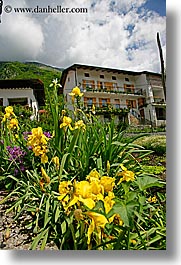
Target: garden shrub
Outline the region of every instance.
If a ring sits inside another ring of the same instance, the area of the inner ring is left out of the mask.
[[[166,136],[162,135],[153,135],[149,136],[145,136],[138,139],[133,143],[143,146],[146,149],[154,151],[157,155],[164,155],[166,152]]]

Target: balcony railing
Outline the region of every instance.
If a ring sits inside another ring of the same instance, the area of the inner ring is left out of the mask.
[[[131,94],[132,95],[143,95],[142,89],[136,89],[124,88],[124,89],[120,87],[115,87],[117,88],[111,87],[107,87],[105,86],[101,88],[102,87],[97,87],[92,85],[91,87],[87,87],[83,88],[83,92],[101,92],[110,93],[127,95]]]
[[[96,114],[108,114],[106,113],[111,114],[111,113],[114,114],[125,114],[129,112],[129,110],[126,105],[125,107],[124,105],[124,107],[119,105],[120,104],[107,104],[109,103],[105,104],[105,103],[101,105],[102,104],[95,103],[97,104],[92,104],[84,103],[84,108],[83,106],[84,111],[89,112],[94,112]]]
[[[163,104],[164,103],[165,105],[165,100],[162,98],[154,98],[153,104],[154,103],[159,103]]]

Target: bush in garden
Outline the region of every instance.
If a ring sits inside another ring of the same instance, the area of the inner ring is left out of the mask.
[[[166,136],[158,135],[155,135],[151,136],[145,136],[140,138],[135,141],[135,144],[142,146],[147,149],[152,150],[157,154],[160,155],[164,155],[166,152]]]
[[[56,80],[52,84],[50,90],[46,90],[47,104],[53,124],[48,133],[43,130],[41,124],[29,132],[23,133],[18,123],[18,118],[14,116],[13,109],[7,108],[3,118],[1,132],[2,170],[1,174],[6,176],[6,183],[13,181],[13,185],[7,197],[1,203],[14,195],[18,198],[8,211],[15,209],[16,219],[22,214],[28,212],[32,215],[32,219],[28,226],[32,228],[33,233],[31,249],[36,249],[38,245],[43,250],[48,242],[53,240],[60,250],[77,249],[101,250],[156,249],[165,249],[166,245],[165,210],[162,206],[165,202],[165,195],[152,193],[152,187],[163,187],[164,182],[144,172],[138,161],[138,153],[141,158],[150,153],[137,144],[132,143],[137,137],[126,143],[122,143],[124,132],[116,132],[114,121],[104,126],[99,121],[93,114],[86,115],[82,110],[80,100],[82,93],[78,87],[74,88],[71,93],[74,111],[67,110],[63,101],[57,94],[58,84]],[[14,171],[15,164],[8,165],[7,161],[12,160],[11,151],[15,149],[22,153],[18,159],[13,157],[19,169],[17,176]],[[20,167],[21,161],[25,156],[28,162],[25,170]],[[11,122],[14,117],[17,122]]]

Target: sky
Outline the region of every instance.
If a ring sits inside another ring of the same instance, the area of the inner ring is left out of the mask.
[[[159,32],[165,63],[166,66],[166,0],[63,0],[3,0],[3,9],[1,17],[0,30],[0,61],[35,61],[62,68],[66,68],[75,63],[127,70],[136,71],[147,71],[160,72],[160,60],[158,47],[156,37],[157,32]],[[18,13],[14,11],[14,8],[45,8],[49,6],[52,8],[59,6],[63,8],[86,8],[88,13]],[[6,13],[5,8],[8,12],[12,6],[11,12]]]

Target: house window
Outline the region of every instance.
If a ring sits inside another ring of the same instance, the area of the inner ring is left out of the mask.
[[[116,76],[112,76],[112,80],[116,80]]]
[[[163,108],[155,108],[156,112],[157,120],[166,120],[166,110]]]
[[[102,107],[106,107],[107,105],[107,99],[102,99]]]
[[[100,77],[102,79],[104,79],[104,75],[101,74]]]
[[[84,73],[85,78],[86,77],[90,77],[89,73]]]
[[[107,107],[108,105],[109,103],[110,105],[110,99],[108,98],[100,98],[99,101],[99,106],[102,107]]]
[[[119,99],[115,99],[115,108],[118,109],[120,108],[120,100]]]
[[[93,103],[93,98],[88,98],[87,101],[87,105],[88,107],[92,107]]]
[[[117,83],[113,83],[112,86],[115,91],[117,88]]]
[[[3,98],[0,98],[0,106],[3,106]]]
[[[113,87],[113,83],[111,82],[105,82],[105,85],[106,91],[111,91]]]
[[[87,90],[91,89],[94,89],[95,88],[95,84],[94,80],[83,80],[83,88],[85,89],[89,89]]]
[[[93,104],[95,105],[96,103],[96,98],[89,98],[85,97],[84,100],[84,105],[89,108],[92,108]]]
[[[97,81],[97,86],[98,90],[103,90],[104,88],[104,83],[100,81]]]
[[[124,91],[127,93],[134,93],[134,85],[132,84],[124,84]]]
[[[145,98],[138,98],[138,107],[143,107],[145,104]]]
[[[136,108],[136,100],[126,100],[126,104],[128,108]]]
[[[125,81],[128,82],[129,82],[129,78],[125,78]]]
[[[9,98],[8,101],[10,106],[15,105],[19,105],[17,104],[22,105],[27,105],[28,103],[28,99],[26,98]]]

